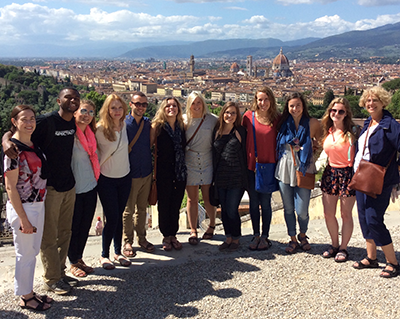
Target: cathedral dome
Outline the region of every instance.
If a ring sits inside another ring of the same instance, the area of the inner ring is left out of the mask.
[[[238,72],[239,70],[239,65],[235,62],[231,64],[230,70],[233,72]]]
[[[287,57],[282,53],[282,47],[280,51],[280,52],[275,58],[273,61],[273,65],[277,66],[280,65],[289,65],[289,61]]]

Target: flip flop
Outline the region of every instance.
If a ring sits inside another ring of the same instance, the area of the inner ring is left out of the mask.
[[[111,270],[115,269],[115,268],[114,264],[110,261],[110,259],[105,257],[101,257],[100,261],[103,269],[107,270]]]
[[[131,265],[131,261],[123,255],[119,255],[115,257],[114,258],[115,261],[120,263],[121,266],[125,267],[129,267]]]

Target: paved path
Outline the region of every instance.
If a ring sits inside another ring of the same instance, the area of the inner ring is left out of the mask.
[[[351,264],[365,255],[364,244],[357,221],[349,249],[350,261],[343,264],[334,263],[332,259],[324,259],[319,255],[327,246],[329,237],[323,220],[312,220],[308,233],[312,246],[311,252],[288,255],[284,252],[288,239],[285,225],[272,225],[270,235],[273,245],[270,250],[262,252],[251,252],[247,248],[252,236],[249,229],[243,229],[242,247],[235,253],[220,253],[217,247],[224,239],[222,228],[218,230],[214,240],[202,240],[198,246],[190,246],[187,242],[189,231],[182,231],[177,235],[184,245],[182,251],[164,252],[161,248],[162,235],[156,230],[149,231],[148,239],[156,245],[156,252],[152,254],[146,253],[139,248],[130,268],[117,267],[114,271],[103,270],[100,266],[101,237],[91,236],[86,247],[84,259],[86,263],[96,267],[95,273],[81,280],[81,285],[68,296],[55,296],[56,302],[47,315],[51,318],[245,318],[353,318],[361,317],[378,318],[400,318],[400,277],[388,280],[379,278],[379,270],[352,270]],[[12,246],[0,247],[0,318],[44,318],[46,314],[36,314],[26,311],[21,312],[12,293],[15,254]],[[400,212],[387,212],[386,222],[393,236],[395,247],[400,252]],[[38,257],[35,284],[40,293],[42,266]],[[384,258],[381,252],[378,256],[383,267]],[[396,253],[400,261],[400,253]]]

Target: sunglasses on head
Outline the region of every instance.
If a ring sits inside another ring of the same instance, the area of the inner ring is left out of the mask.
[[[83,115],[89,114],[88,115],[93,117],[94,115],[94,110],[80,109],[80,113]]]
[[[343,110],[331,109],[330,112],[334,114],[338,113],[340,115],[344,115],[345,114],[345,110]]]

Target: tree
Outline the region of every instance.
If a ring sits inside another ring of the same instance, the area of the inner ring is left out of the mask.
[[[400,119],[400,90],[397,90],[394,94],[392,98],[391,103],[388,105],[387,110],[392,114],[394,118],[399,119]]]
[[[330,89],[325,93],[323,103],[323,109],[326,109],[329,105],[331,101],[335,98],[333,91]]]
[[[86,94],[83,94],[82,98],[83,98],[93,101],[96,106],[96,114],[98,114],[103,104],[107,97],[107,95],[101,94],[95,91],[92,91]]]
[[[353,118],[364,118],[369,116],[367,112],[362,108],[359,106],[359,102],[360,96],[348,95],[344,97],[349,101],[351,110],[353,114]]]
[[[398,78],[391,81],[386,82],[382,84],[382,87],[388,91],[392,93],[393,93],[397,90],[400,89],[400,78]]]

